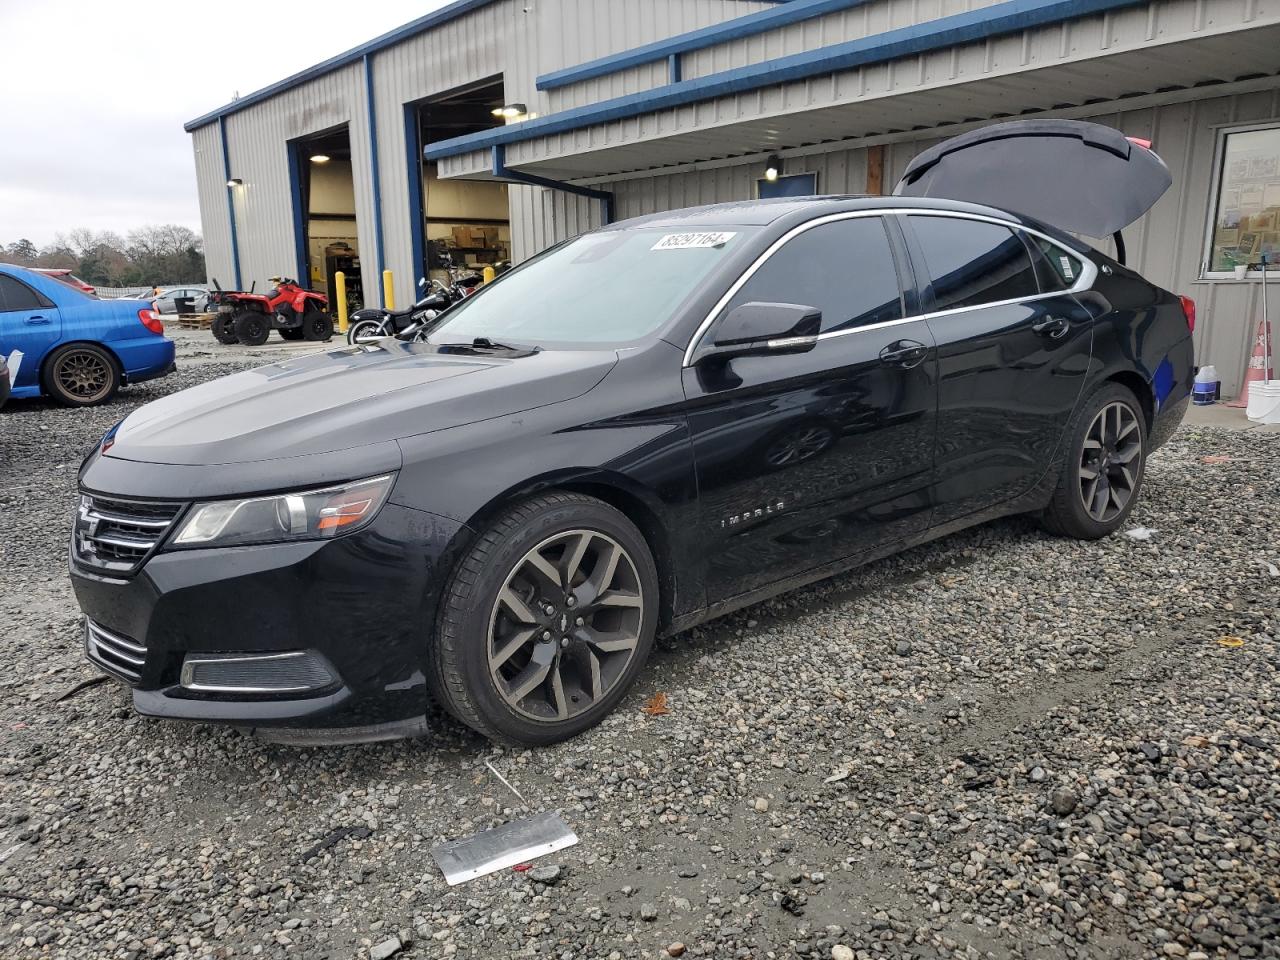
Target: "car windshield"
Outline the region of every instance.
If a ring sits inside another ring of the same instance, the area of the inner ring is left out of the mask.
[[[428,339],[435,344],[471,343],[478,339],[521,346],[620,344],[646,337],[666,324],[689,295],[757,228],[733,227],[681,232],[669,228],[645,228],[587,234],[556,248],[517,269],[458,305]]]

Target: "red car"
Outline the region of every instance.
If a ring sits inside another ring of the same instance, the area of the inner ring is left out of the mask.
[[[96,295],[96,289],[91,285],[73,274],[70,269],[60,268],[31,268],[36,272],[50,276],[89,295]]]

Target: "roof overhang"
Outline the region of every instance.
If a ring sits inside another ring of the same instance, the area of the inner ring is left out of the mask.
[[[740,93],[506,143],[506,165],[546,177],[582,183],[610,181],[690,167],[739,163],[748,158],[825,152],[846,145],[946,136],[981,123],[1028,114],[1083,117],[1157,103],[1204,98],[1214,87],[1274,89],[1280,66],[1280,14],[1267,22],[1256,19],[1199,30],[1192,36],[1147,39],[1127,50],[1116,45],[1104,54],[1083,52],[1034,68],[1019,60],[960,80],[948,69],[933,69],[924,56],[872,68],[833,74],[821,80],[822,104],[804,82],[750,96],[755,113],[744,110]],[[468,151],[447,151],[437,159],[440,177],[493,179],[490,150],[477,145]],[[921,83],[895,83],[890,68],[899,76],[917,77]]]

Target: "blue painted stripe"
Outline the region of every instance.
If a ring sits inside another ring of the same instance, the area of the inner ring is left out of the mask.
[[[304,209],[304,200],[309,200],[309,194],[304,198],[302,187],[302,180],[304,173],[303,163],[309,163],[309,158],[304,159],[300,142],[290,141],[286,146],[288,164],[294,235],[296,270],[295,276],[304,289],[311,289],[311,280],[308,269],[309,258],[307,228],[309,221],[309,210]]]
[[[233,261],[235,290],[243,289],[242,285],[238,243],[236,216],[234,201],[234,187],[230,186],[231,173],[225,117],[219,117],[218,121],[224,171],[224,177],[227,182],[226,191],[230,230],[231,255]]]
[[[440,9],[416,19],[405,25],[266,87],[249,94],[184,124],[184,130],[189,132],[315,79],[335,70],[359,61],[368,55],[395,45],[416,35],[439,26],[497,1],[493,0],[455,0]]]
[[[372,55],[365,54],[364,64],[370,148],[371,182],[373,197],[373,213],[376,250],[378,303],[382,305],[382,274],[385,269],[385,256],[384,252],[382,204],[380,184],[380,169],[377,130]]]
[[[434,143],[426,149],[426,157],[436,160],[502,144],[524,141],[701,101],[909,56],[1128,6],[1145,4],[1146,0],[1012,0],[1000,4],[886,32],[880,34],[657,88],[474,134]]]
[[[411,243],[413,274],[410,278],[411,291],[415,291],[418,278],[426,275],[424,218],[426,213],[423,195],[423,174],[422,159],[418,146],[419,140],[418,107],[414,104],[405,104],[403,108],[404,115],[407,156]],[[411,292],[410,299],[415,300],[416,296]]]
[[[681,54],[771,31],[792,24],[864,4],[870,0],[792,0],[776,7],[706,27],[540,76],[536,81],[538,90],[553,90],[590,79],[612,74],[628,68],[656,62]]]

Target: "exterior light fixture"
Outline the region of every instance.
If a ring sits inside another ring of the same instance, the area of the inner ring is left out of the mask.
[[[498,118],[510,120],[527,114],[527,106],[522,103],[514,103],[501,106],[496,108],[491,111],[492,115]]]
[[[321,153],[310,156],[310,161],[314,163],[321,164],[329,162],[330,158],[329,156]]]
[[[769,158],[765,172],[765,180],[771,183],[776,182],[779,178],[782,168],[782,163],[779,157],[775,155]]]
[[[227,180],[227,186],[232,188],[243,185],[243,180],[240,178],[232,178]]]

